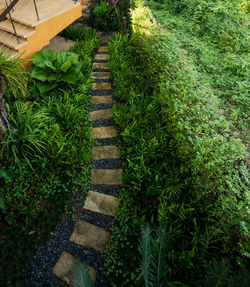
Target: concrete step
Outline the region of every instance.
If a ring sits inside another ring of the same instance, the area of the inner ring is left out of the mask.
[[[17,35],[23,39],[26,39],[36,33],[35,29],[29,27],[20,23],[14,22],[15,30],[16,28]],[[0,23],[0,30],[6,31],[12,34],[14,34],[14,30],[11,21],[8,19],[1,22]]]
[[[55,275],[61,280],[70,286],[73,286],[72,281],[72,275],[75,264],[77,264],[77,258],[76,258],[72,255],[69,253],[65,251],[63,251],[59,259],[53,269],[53,274]],[[97,270],[96,270],[90,266],[88,266],[88,271],[92,282],[95,282],[97,273]]]
[[[76,226],[74,231],[70,239],[71,242],[87,247],[89,247],[99,252],[103,252],[110,238],[110,232],[109,232],[102,228],[82,220],[78,220],[76,223]]]
[[[85,209],[95,212],[107,215],[108,216],[115,216],[120,203],[118,197],[116,197],[97,192],[89,190],[84,206]]]
[[[21,48],[28,44],[29,43],[25,40],[19,37],[18,36],[19,42],[19,44],[16,37],[13,34],[0,30],[0,43],[8,47],[9,47],[14,50],[17,51]]]
[[[94,185],[122,185],[122,170],[120,169],[92,169],[91,176],[91,184]]]
[[[60,15],[67,11],[68,11],[77,6],[80,6],[81,4],[72,0],[55,0],[51,1],[45,0],[36,0],[37,10],[38,10],[39,20],[37,18],[33,1],[27,0],[22,0],[16,4],[14,11],[11,15],[14,21],[21,23],[30,27],[35,27],[42,23],[47,21]]]
[[[17,56],[18,54],[18,52],[12,49],[11,48],[4,45],[3,45],[1,49],[0,50],[0,51],[4,51],[6,55],[13,57]]]

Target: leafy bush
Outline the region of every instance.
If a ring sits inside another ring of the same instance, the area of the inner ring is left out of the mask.
[[[31,76],[37,80],[36,84],[40,92],[43,93],[53,89],[63,82],[70,84],[74,84],[78,82],[82,78],[81,69],[82,64],[78,59],[80,55],[70,52],[64,52],[58,53],[54,51],[50,50],[42,50],[33,55],[33,63],[31,69]]]

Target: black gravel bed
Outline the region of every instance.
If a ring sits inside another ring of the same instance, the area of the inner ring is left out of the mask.
[[[93,63],[107,63],[107,60],[100,60],[94,59]]]
[[[118,140],[117,137],[115,137],[113,138],[97,139],[95,139],[98,144],[102,146],[109,145],[117,145]]]
[[[100,46],[108,46],[108,43],[100,43]],[[103,34],[102,37],[103,38],[104,38]]]
[[[85,262],[97,270],[98,270],[102,269],[103,261],[103,259],[100,253],[89,247],[82,246],[69,241],[67,246],[65,247],[65,251],[69,252],[69,253],[78,258],[83,262]]]
[[[101,160],[92,160],[91,163],[95,169],[120,169],[122,166],[122,164],[120,159],[105,159]]]
[[[92,71],[95,72],[108,72],[111,71],[107,68],[108,69],[94,69],[93,67]]]
[[[90,185],[90,189],[94,191],[95,191],[105,194],[113,196],[116,196],[117,197],[119,193],[118,192],[118,191],[123,188],[122,187],[121,185]]]
[[[68,217],[56,227],[55,231],[51,237],[40,250],[38,250],[32,261],[29,263],[29,267],[27,273],[26,271],[26,276],[28,283],[27,287],[48,287],[46,286],[66,287],[67,285],[57,279],[55,275],[52,274],[52,270],[60,257],[63,251],[67,251],[81,260],[86,262],[94,268],[98,270],[102,268],[103,260],[100,253],[89,248],[80,246],[73,243],[69,240],[74,230],[75,226],[74,221]],[[100,286],[103,282],[103,276],[99,276],[99,279],[96,286]]]
[[[93,224],[100,227],[106,229],[108,232],[114,223],[114,217],[105,215],[100,213],[95,212],[84,209],[80,212],[80,213],[78,217],[83,220],[91,224]]]
[[[98,96],[112,95],[112,90],[111,89],[109,90],[98,90],[92,91],[92,96],[97,96],[100,95]]]
[[[91,105],[90,108],[91,109],[95,111],[100,110],[110,109],[112,108],[112,104],[97,104],[95,105]]]
[[[109,55],[109,52],[101,51],[97,51],[96,54],[105,54]]]
[[[94,82],[108,82],[111,80],[107,79],[92,79],[94,84]]]
[[[29,265],[28,271],[26,272],[26,276],[28,283],[28,287],[38,287],[53,286],[68,286],[63,283],[59,282],[56,278],[52,273],[52,271],[62,252],[66,247],[68,245],[69,239],[74,229],[74,222],[69,218],[68,218],[58,225],[54,233],[41,249],[37,251],[36,255],[33,258]]]
[[[113,121],[111,120],[113,119],[106,119],[104,120],[93,121],[92,123],[92,127],[94,128],[103,127],[109,127],[114,125]]]

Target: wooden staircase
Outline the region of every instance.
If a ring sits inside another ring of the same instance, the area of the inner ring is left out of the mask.
[[[40,50],[45,46],[49,44],[50,39],[52,38],[77,19],[82,16],[81,4],[72,0],[36,0],[36,2],[39,19],[37,17],[33,0],[19,0],[19,2],[15,5],[14,10],[11,10],[11,14],[17,35],[16,37],[9,15],[6,16],[6,19],[0,22],[0,51],[5,50],[7,54],[15,56],[19,53],[23,53],[22,59],[30,59],[34,53]],[[5,4],[5,0],[0,0],[0,16],[6,7]]]

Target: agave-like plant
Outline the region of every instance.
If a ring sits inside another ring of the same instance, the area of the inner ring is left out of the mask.
[[[166,253],[168,246],[168,239],[166,231],[159,227],[154,237],[152,235],[152,231],[150,226],[147,223],[142,230],[139,242],[139,249],[141,256],[141,277],[143,277],[145,287],[163,287],[170,286],[165,276],[166,264]],[[219,260],[213,259],[206,265],[205,277],[200,287],[248,287],[250,280],[250,271],[243,268],[237,272],[233,271],[228,259],[223,259]]]
[[[79,260],[77,260],[73,266],[72,279],[72,285],[75,287],[93,287],[94,285],[92,281],[90,276],[87,264],[82,262]]]
[[[27,87],[28,77],[23,65],[24,61],[21,59],[21,55],[15,56],[17,57],[12,57],[6,54],[5,50],[0,51],[0,135],[7,133],[8,129],[9,123],[4,103],[3,95],[5,87],[8,86],[12,92],[15,97],[19,93],[23,95],[27,94]]]
[[[167,234],[165,230],[159,227],[156,233],[156,239],[152,238],[152,231],[150,226],[147,224],[143,227],[139,241],[139,250],[142,258],[141,263],[141,275],[143,276],[145,287],[165,287],[167,283],[164,277],[165,273],[166,259],[166,253],[168,241],[167,238]]]

